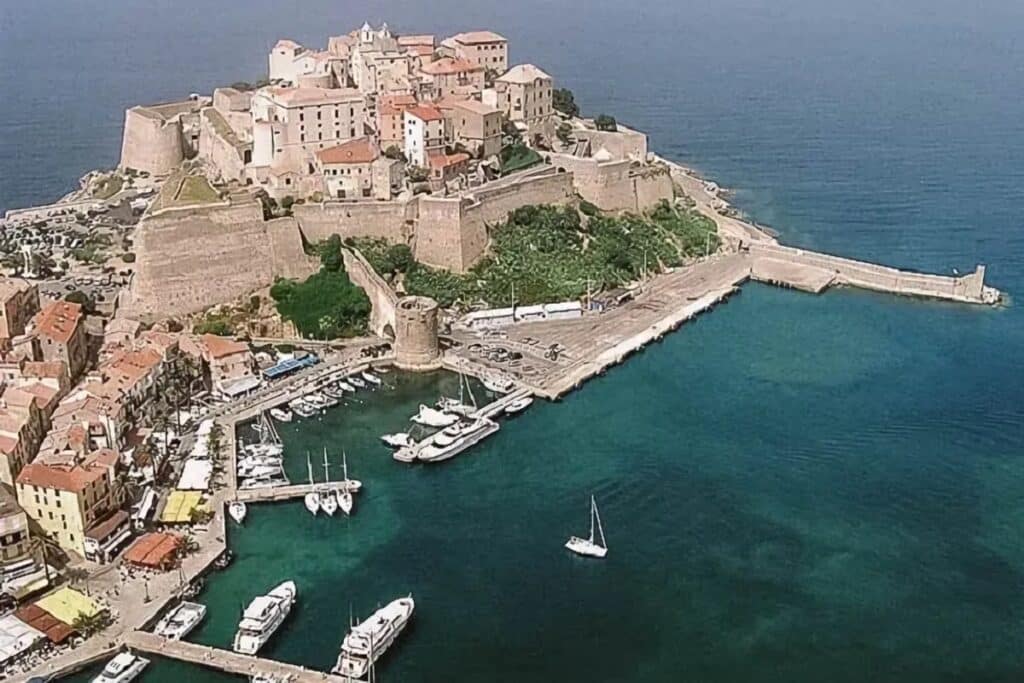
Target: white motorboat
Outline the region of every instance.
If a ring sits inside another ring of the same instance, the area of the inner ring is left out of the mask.
[[[150,660],[129,652],[122,652],[109,661],[100,674],[92,679],[92,683],[127,683],[133,680],[150,664]]]
[[[293,418],[292,412],[286,408],[278,407],[269,409],[270,415],[275,419],[282,422],[291,422]]]
[[[331,673],[348,678],[362,679],[366,678],[373,664],[387,651],[410,621],[416,607],[412,595],[393,601],[379,609],[364,621],[354,626],[344,639],[338,660]]]
[[[499,394],[504,394],[508,393],[514,389],[514,382],[510,379],[502,377],[483,377],[481,381],[485,388],[494,393]]]
[[[229,503],[228,508],[228,513],[235,522],[239,524],[242,524],[247,514],[247,507],[244,502],[235,500]]]
[[[349,480],[347,470],[347,459],[343,450],[343,475],[342,486],[334,491],[337,504],[343,513],[347,515],[351,514],[353,507],[353,495],[349,488]]]
[[[240,463],[238,471],[239,476],[245,478],[257,479],[268,478],[274,478],[282,473],[280,465],[276,465],[256,464],[248,466]]]
[[[359,389],[366,388],[366,382],[358,376],[354,375],[349,375],[345,380],[353,386]]]
[[[293,581],[285,581],[267,594],[254,599],[245,610],[233,643],[233,650],[242,654],[255,655],[281,625],[291,610],[295,600],[297,590]]]
[[[301,417],[310,417],[316,414],[317,409],[302,398],[293,400],[289,404],[289,406],[293,412]]]
[[[591,495],[590,520],[591,525],[589,538],[585,539],[573,535],[566,543],[565,547],[579,555],[598,558],[604,558],[608,551],[595,499]],[[595,538],[595,529],[597,534]]]
[[[205,605],[186,601],[179,604],[165,615],[155,626],[154,633],[172,640],[180,640],[190,633],[205,617],[207,610]]]
[[[499,429],[499,424],[487,419],[480,419],[470,423],[454,425],[434,437],[434,441],[418,450],[417,458],[425,462],[440,462],[451,458],[474,445]]]
[[[345,392],[339,387],[336,385],[326,385],[322,390],[325,395],[336,400],[343,398]]]
[[[393,454],[393,459],[399,462],[408,463],[414,462],[418,458],[418,453],[412,445],[406,447],[402,447],[396,450]]]
[[[328,407],[329,401],[324,395],[314,392],[303,397],[305,401],[315,409],[324,409]]]
[[[458,399],[444,397],[439,400],[437,405],[438,409],[445,413],[452,414],[459,416],[467,417],[478,410],[475,406],[466,404]]]
[[[343,380],[337,382],[337,386],[345,392],[348,393],[354,393],[356,390],[354,386]]]
[[[458,416],[445,413],[441,411],[422,404],[419,406],[419,413],[411,418],[412,421],[422,425],[436,428],[449,426],[459,420]]]
[[[385,434],[380,437],[384,443],[393,448],[399,448],[410,447],[415,443],[408,433],[394,433],[392,434]]]
[[[367,382],[378,386],[382,384],[382,380],[378,377],[372,373],[368,371],[361,372],[361,378]]]
[[[514,415],[520,413],[531,405],[533,401],[532,397],[527,396],[509,402],[504,409],[504,413],[507,415]]]

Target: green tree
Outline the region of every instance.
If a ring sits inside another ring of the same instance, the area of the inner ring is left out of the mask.
[[[73,629],[85,638],[88,638],[106,629],[113,622],[108,612],[104,611],[91,615],[80,613],[74,620],[72,625]]]
[[[65,301],[79,304],[87,314],[91,314],[95,312],[95,301],[88,295],[80,290],[76,290],[69,293],[65,296]]]
[[[406,158],[401,148],[396,145],[389,145],[384,151],[384,156],[391,159],[396,160],[406,161]]]
[[[411,249],[406,243],[388,246],[386,253],[386,257],[390,267],[390,272],[406,273],[412,266],[415,261]]]
[[[572,91],[566,88],[555,88],[552,93],[552,105],[555,110],[572,117],[579,117],[580,110],[574,99],[574,95]]]
[[[617,131],[617,122],[615,118],[609,115],[601,114],[595,118],[594,122],[598,131],[608,131],[613,132]]]
[[[318,248],[322,268],[327,271],[332,272],[337,272],[343,267],[343,261],[341,251],[342,242],[339,234],[332,234],[329,238],[321,242]]]

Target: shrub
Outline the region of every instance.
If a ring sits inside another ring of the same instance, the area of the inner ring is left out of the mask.
[[[122,253],[121,257],[122,261],[126,263],[134,263],[136,260],[136,254],[130,252]]]
[[[579,107],[575,102],[573,92],[566,88],[555,88],[552,93],[552,105],[555,110],[572,117],[578,117],[580,113]]]
[[[613,132],[617,131],[617,122],[615,118],[605,114],[601,114],[595,118],[594,122],[598,131],[609,131]]]
[[[597,206],[590,202],[586,200],[581,200],[579,203],[579,208],[580,212],[589,217],[597,216],[600,212]]]
[[[343,336],[354,336],[364,333],[371,308],[369,300],[361,288],[354,285],[342,269],[328,270],[326,266],[303,282],[280,279],[271,287],[270,294],[276,303],[281,319],[292,321],[302,336],[325,340]]]

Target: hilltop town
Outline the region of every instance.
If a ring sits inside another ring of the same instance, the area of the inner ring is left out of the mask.
[[[556,398],[755,279],[818,293],[836,284],[972,303],[994,303],[1000,295],[984,284],[984,267],[962,278],[922,275],[784,247],[769,232],[736,217],[711,183],[647,150],[647,137],[606,115],[583,118],[571,93],[537,65],[514,62],[515,46],[491,30],[473,30],[446,37],[401,34],[366,24],[315,49],[280,39],[269,52],[267,77],[256,84],[240,82],[176,102],[134,106],[126,112],[119,168],[87,175],[81,188],[51,206],[9,211],[3,225],[6,276],[0,280],[0,566],[9,611],[3,631],[28,633],[23,649],[0,643],[9,670],[66,669],[123,644],[226,553],[224,506],[238,495],[235,425],[339,376],[392,364],[411,370],[446,368],[509,382],[520,394]],[[332,294],[324,313],[304,311],[304,288]]]

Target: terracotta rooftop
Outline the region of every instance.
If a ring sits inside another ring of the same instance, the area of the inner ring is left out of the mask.
[[[475,71],[483,71],[484,67],[464,59],[456,59],[448,57],[444,57],[421,67],[421,71],[429,75],[447,75]]]
[[[382,114],[397,114],[401,113],[406,109],[417,104],[416,96],[411,95],[389,95],[379,98],[378,105],[378,111]]]
[[[66,374],[66,364],[62,361],[30,361],[25,363],[24,367],[22,371],[23,376],[28,377],[44,379],[58,379],[62,377]]]
[[[17,483],[52,489],[74,492],[80,492],[105,475],[109,468],[116,464],[119,456],[116,451],[109,449],[100,449],[90,454],[80,463],[56,464],[43,464],[34,462],[24,467],[18,476]]]
[[[409,35],[399,36],[397,39],[399,45],[406,46],[426,46],[433,47],[436,41],[434,35],[430,34],[420,34],[418,35]]]
[[[0,277],[0,300],[5,300],[14,294],[26,291],[33,287],[32,283],[20,278]]]
[[[33,402],[38,402],[35,394],[27,391],[22,387],[9,386],[4,390],[1,399],[4,406],[25,412],[31,409],[30,407]]]
[[[355,88],[320,88],[306,87],[292,88],[272,87],[267,89],[272,99],[277,103],[289,107],[327,105],[355,100],[363,101],[362,94]]]
[[[101,542],[105,540],[117,529],[128,520],[130,514],[125,510],[117,510],[92,526],[84,533],[87,537]]]
[[[434,121],[443,120],[443,115],[437,108],[429,105],[416,105],[408,108],[405,112],[423,121]]]
[[[240,353],[248,353],[249,349],[247,344],[228,338],[210,334],[201,335],[200,341],[211,358],[216,359]]]
[[[468,45],[501,42],[507,42],[507,39],[499,34],[488,30],[478,30],[469,32],[459,33],[452,37],[453,40],[459,43]]]
[[[36,332],[53,340],[62,343],[67,343],[72,337],[82,317],[81,305],[66,301],[55,301],[44,308],[36,317]]]
[[[318,151],[316,155],[320,162],[326,164],[361,164],[370,163],[379,157],[379,149],[369,137],[351,140],[339,145]]]
[[[450,155],[441,154],[429,156],[429,164],[431,168],[438,169],[442,169],[462,163],[470,159],[470,155],[465,153],[457,153]]]
[[[275,49],[279,48],[288,49],[295,49],[303,47],[296,42],[289,39],[281,39],[274,45]]]
[[[441,100],[435,104],[442,109],[451,108],[459,108],[480,115],[485,115],[500,114],[500,110],[495,108],[480,101],[470,98],[455,98],[449,97]]]

